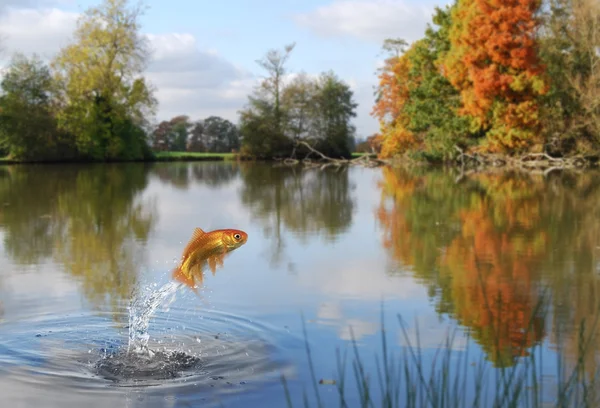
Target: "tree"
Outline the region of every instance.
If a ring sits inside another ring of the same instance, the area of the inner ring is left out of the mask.
[[[487,130],[485,149],[491,151],[512,151],[525,149],[540,141],[537,136],[540,129],[538,97],[547,91],[547,84],[544,74],[544,68],[538,58],[536,51],[537,45],[535,35],[539,22],[535,15],[540,7],[540,0],[459,0],[452,12],[452,26],[449,33],[451,46],[443,61],[444,74],[460,92],[462,105],[460,112],[471,119],[473,130]]]
[[[181,115],[173,118],[170,121],[172,137],[171,151],[186,151],[187,149],[188,138],[189,130],[193,125],[190,123],[188,115]]]
[[[270,158],[288,154],[292,148],[291,140],[286,137],[283,125],[284,113],[281,104],[281,97],[283,86],[283,77],[286,72],[285,65],[295,44],[291,44],[284,47],[284,51],[276,50],[270,50],[263,59],[258,61],[259,65],[267,71],[268,76],[262,80],[260,84],[248,98],[248,106],[240,112],[240,133],[243,139],[241,153],[260,158]]]
[[[381,149],[380,156],[385,158],[400,154],[418,145],[417,137],[408,129],[410,118],[405,112],[405,107],[409,99],[411,86],[409,82],[410,56],[414,51],[414,46],[400,56],[392,56],[386,59],[384,66],[380,69],[379,84],[376,94],[376,102],[371,113],[379,120],[381,136]]]
[[[4,93],[0,99],[0,143],[14,159],[49,159],[68,156],[70,152],[66,146],[66,135],[59,133],[52,109],[55,85],[48,66],[43,63],[37,55],[27,58],[21,54],[15,54],[1,84]]]
[[[77,147],[82,155],[95,159],[140,158],[148,153],[143,127],[146,123],[148,115],[154,112],[156,102],[149,87],[141,74],[148,61],[149,53],[146,40],[139,32],[139,18],[142,13],[142,7],[128,8],[127,0],[104,0],[101,5],[89,9],[80,17],[74,36],[76,41],[60,51],[53,63],[60,86],[60,111],[58,117],[60,127],[74,135]]]
[[[189,131],[193,124],[189,121],[189,117],[186,115],[180,115],[174,117],[168,121],[162,121],[154,130],[152,135],[153,143],[153,148],[156,150],[169,151],[186,151],[187,149]]]
[[[349,86],[338,78],[333,72],[322,73],[316,83],[316,91],[312,105],[314,106],[314,133],[319,140],[319,147],[322,152],[330,156],[347,158],[351,157],[351,145],[355,132],[355,128],[351,123],[351,119],[356,116],[355,110],[357,106],[353,99],[353,93]]]
[[[386,38],[383,43],[382,49],[390,54],[391,54],[391,58],[399,58],[401,54],[405,52],[408,45],[407,41],[401,38]]]
[[[280,99],[283,86],[283,78],[286,72],[285,65],[291,53],[295,46],[295,43],[284,46],[283,52],[280,50],[270,49],[262,59],[257,61],[260,66],[267,71],[269,75],[261,84],[262,90],[271,96],[273,103],[273,111],[276,128],[276,130],[281,131],[281,126],[282,116]]]
[[[282,80],[285,73],[284,65],[294,45],[285,46],[284,52],[271,50],[260,63],[269,73],[269,77],[265,79],[249,98],[249,106],[240,113],[240,133],[243,139],[242,146],[242,153],[265,158],[288,156],[296,153],[296,142],[303,139],[317,145],[316,148],[325,154],[340,157],[350,157],[354,144],[353,140],[355,129],[351,122],[352,118],[356,116],[355,110],[357,106],[353,99],[353,93],[349,86],[331,72],[322,73],[318,78],[312,79],[305,73],[301,73],[286,84]]]
[[[541,51],[539,55],[547,68],[548,75],[552,80],[549,91],[542,100],[546,136],[550,154],[564,154],[574,149],[581,151],[589,150],[600,143],[600,63],[600,54],[598,50],[600,43],[600,5],[597,1],[587,0],[547,0],[539,39]]]
[[[205,152],[207,149],[203,136],[204,129],[204,125],[202,121],[198,121],[194,123],[190,132],[190,137],[187,145],[186,150],[192,152]]]
[[[171,136],[171,123],[168,121],[161,121],[158,125],[153,132],[152,136],[153,140],[153,150],[158,151],[170,151],[172,142],[170,138]]]
[[[233,148],[238,150],[240,141],[237,127],[231,122],[225,119],[215,116],[210,116],[203,121],[203,139],[208,151],[212,152],[221,153],[231,152]]]
[[[316,110],[313,104],[315,96],[317,91],[315,81],[310,78],[306,73],[300,73],[284,89],[282,95],[282,103],[287,116],[286,135],[294,141],[311,136],[314,124],[313,120]]]
[[[424,38],[414,43],[412,53],[407,57],[411,60],[407,78],[410,85],[409,98],[403,110],[407,114],[409,119],[407,127],[413,133],[419,135],[423,143],[421,147],[425,156],[431,161],[449,159],[455,154],[455,145],[464,147],[477,141],[471,136],[482,136],[469,132],[468,119],[457,114],[460,107],[460,95],[444,75],[440,62],[450,49],[449,31],[452,25],[451,13],[452,7],[442,9],[437,7],[433,16],[434,26],[428,25]]]

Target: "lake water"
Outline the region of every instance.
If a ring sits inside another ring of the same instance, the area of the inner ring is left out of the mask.
[[[338,388],[329,380],[339,379],[337,353],[347,353],[345,395],[349,406],[360,406],[354,371],[353,337],[377,407],[382,405],[377,371],[382,351],[381,333],[382,313],[388,352],[404,359],[414,381],[422,366],[425,379],[461,376],[450,388],[467,399],[478,393],[477,379],[490,381],[483,394],[493,399],[498,373],[534,362],[539,369],[526,390],[542,386],[542,403],[555,404],[558,367],[574,368],[579,354],[588,374],[596,372],[600,340],[590,329],[600,306],[600,180],[598,172],[533,174],[509,173],[462,174],[457,170],[366,168],[301,169],[254,163],[201,162],[97,165],[25,165],[0,167],[0,398],[6,407],[286,407],[283,374],[294,406],[302,406],[304,391],[311,406],[317,406],[305,339],[310,351],[317,387],[323,407],[339,406]],[[117,364],[127,349],[131,299],[151,295],[172,281],[171,272],[196,226],[206,230],[234,227],[248,232],[248,243],[231,253],[214,275],[207,270],[198,292],[179,286],[148,320],[149,347],[163,356],[141,370]],[[587,322],[581,333],[590,338],[587,349],[577,353],[580,322]],[[412,391],[398,380],[401,402]]]

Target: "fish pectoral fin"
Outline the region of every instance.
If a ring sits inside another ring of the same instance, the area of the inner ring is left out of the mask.
[[[198,279],[201,283],[203,280],[203,275],[202,268],[200,263],[194,265],[189,268],[189,271],[192,277],[193,278]]]
[[[213,275],[216,273],[217,259],[217,257],[216,256],[212,256],[207,259],[207,262],[211,270]]]

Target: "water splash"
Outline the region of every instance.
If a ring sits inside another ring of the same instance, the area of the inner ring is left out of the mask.
[[[172,282],[168,282],[157,290],[149,287],[150,293],[137,293],[133,299],[129,307],[129,341],[127,351],[133,351],[139,353],[147,354],[151,356],[154,354],[148,347],[149,336],[148,329],[150,319],[158,307],[163,304],[166,306],[170,305],[175,299],[176,290],[183,284]],[[166,299],[171,295],[171,299]]]

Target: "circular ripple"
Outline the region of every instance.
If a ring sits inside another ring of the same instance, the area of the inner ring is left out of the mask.
[[[290,366],[282,361],[276,338],[280,335],[290,336],[268,325],[223,312],[193,308],[172,307],[167,311],[158,311],[151,320],[149,348],[153,356],[127,352],[128,326],[127,311],[91,313],[66,313],[37,316],[3,324],[3,335],[0,339],[0,374],[6,384],[14,384],[14,389],[36,389],[40,399],[60,401],[62,397],[77,400],[79,394],[82,402],[92,394],[108,404],[119,390],[135,388],[164,395],[173,394],[191,401],[202,401],[218,392],[226,393],[255,390],[278,382],[279,373],[290,370]],[[27,397],[20,395],[7,402],[22,400]]]

